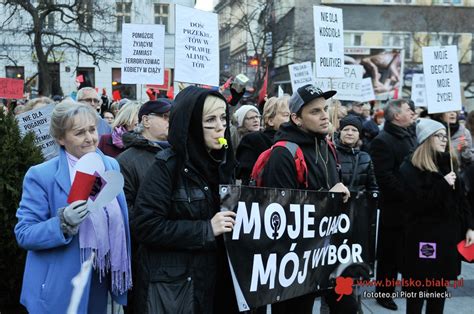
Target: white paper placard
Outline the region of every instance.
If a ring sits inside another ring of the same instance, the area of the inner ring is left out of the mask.
[[[415,73],[412,78],[411,95],[411,100],[415,103],[415,107],[426,106],[427,103],[426,98],[426,93],[425,86],[424,75],[419,73]]]
[[[462,106],[460,80],[458,63],[457,46],[450,46],[438,47],[433,46],[422,48],[423,60],[423,66],[425,82],[426,96],[429,113],[436,113],[461,110]]]
[[[122,54],[121,77],[121,82],[129,84],[164,84],[164,79],[165,68],[164,51],[165,26],[156,24],[122,24]]]
[[[344,78],[336,79],[332,79],[332,86],[330,79],[319,78],[315,78],[315,86],[318,87],[324,91],[331,90],[336,90],[337,94],[332,98],[347,101],[362,101],[362,88],[363,82],[362,78],[363,72],[363,67],[359,65],[344,65]]]
[[[344,49],[343,26],[343,16],[342,9],[323,6],[314,6],[313,10],[315,42],[316,78],[340,78],[344,77]]]
[[[362,79],[361,90],[361,99],[358,101],[365,102],[375,100],[376,98],[373,87],[372,80],[369,76],[368,78],[366,78]]]
[[[18,125],[22,136],[25,136],[29,132],[34,132],[35,136],[34,144],[41,149],[44,159],[48,160],[58,155],[59,151],[59,147],[54,138],[50,134],[49,130],[51,121],[51,116],[55,106],[53,104],[37,109],[25,112],[17,116]]]
[[[312,66],[310,61],[301,63],[288,65],[290,76],[292,91],[295,92],[298,88],[308,84],[314,85],[314,79]]]
[[[191,83],[215,86],[219,86],[219,45],[218,18],[217,14],[203,11],[179,5],[176,5],[175,63],[175,81]]]

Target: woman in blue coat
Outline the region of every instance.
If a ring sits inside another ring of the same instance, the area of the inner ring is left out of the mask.
[[[101,210],[88,211],[86,200],[81,200],[68,204],[67,200],[76,171],[75,166],[78,159],[90,152],[97,152],[102,159],[106,170],[118,170],[119,166],[115,160],[104,155],[97,149],[98,139],[96,114],[89,106],[73,102],[63,102],[55,107],[51,119],[50,133],[61,147],[59,156],[30,168],[24,178],[22,198],[17,213],[18,221],[14,231],[19,245],[28,251],[20,300],[30,313],[66,313],[71,297],[73,287],[70,280],[81,271],[81,263],[88,259],[92,251],[96,253],[93,262],[94,267],[87,283],[78,308],[78,313],[106,313],[109,290],[116,302],[126,304],[126,292],[131,286],[130,259],[130,241],[127,206],[123,192]]]

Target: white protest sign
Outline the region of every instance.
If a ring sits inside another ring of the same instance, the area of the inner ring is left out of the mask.
[[[419,73],[415,73],[412,78],[411,95],[411,100],[415,103],[415,107],[426,106],[426,95],[425,86],[424,75]]]
[[[29,132],[34,132],[36,137],[34,142],[35,146],[41,148],[43,156],[46,161],[58,155],[59,151],[59,148],[54,138],[50,135],[49,130],[52,112],[55,106],[51,104],[45,107],[25,112],[17,116],[17,119],[21,135],[24,136]]]
[[[423,61],[423,66],[428,109],[428,113],[436,113],[461,110],[462,106],[460,81],[458,61],[457,50],[457,46],[447,46],[443,47],[422,47]]]
[[[361,97],[359,101],[364,102],[375,100],[376,98],[374,91],[372,82],[372,78],[368,77],[363,79],[362,78],[361,91]]]
[[[176,5],[176,23],[175,46],[175,81],[215,86],[219,86],[219,47],[218,18],[217,14],[194,9],[183,6]]]
[[[332,98],[347,101],[362,101],[362,86],[363,82],[362,78],[363,72],[363,67],[359,65],[344,65],[344,78],[338,79],[332,79],[332,85],[330,79],[326,79],[318,78],[315,79],[315,86],[318,87],[324,91],[332,89],[337,91],[337,94]]]
[[[313,6],[314,27],[315,37],[316,73],[316,77],[323,78],[340,78],[344,77],[344,49],[343,26],[343,16],[342,9],[328,7],[326,6]]]
[[[294,93],[298,88],[308,84],[314,85],[314,78],[313,73],[312,66],[310,61],[306,62],[295,64],[288,65],[289,69],[291,84]]]
[[[122,54],[121,77],[121,82],[129,84],[164,84],[165,65],[164,60],[164,49],[165,25],[149,24],[123,24],[122,35]]]

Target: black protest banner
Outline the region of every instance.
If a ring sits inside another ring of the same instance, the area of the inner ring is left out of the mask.
[[[241,311],[285,300],[331,287],[330,276],[339,264],[361,263],[364,247],[350,238],[354,207],[343,204],[341,195],[337,193],[246,187],[242,186],[226,185],[220,187],[221,205],[222,210],[231,210],[237,212],[236,221],[233,232],[224,234],[224,238],[238,304]]]

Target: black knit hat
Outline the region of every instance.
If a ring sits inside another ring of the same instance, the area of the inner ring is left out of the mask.
[[[353,115],[349,115],[340,120],[340,125],[339,130],[343,130],[348,124],[357,128],[360,134],[361,134],[362,130],[362,124],[361,119]]]

